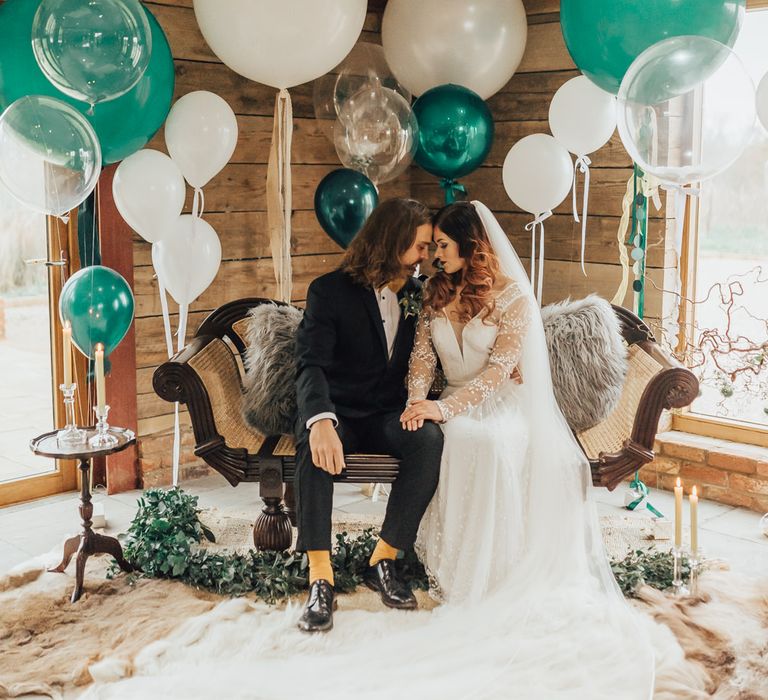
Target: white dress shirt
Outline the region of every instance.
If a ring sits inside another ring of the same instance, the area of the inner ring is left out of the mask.
[[[391,360],[395,340],[401,316],[397,294],[387,286],[375,291],[376,299],[378,305],[386,339],[388,356]],[[317,421],[328,418],[334,420],[334,425],[338,425],[338,419],[334,412],[324,412],[314,416],[307,420],[306,424],[307,430]]]

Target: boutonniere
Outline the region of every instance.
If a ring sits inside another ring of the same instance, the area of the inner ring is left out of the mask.
[[[403,310],[403,315],[405,319],[409,318],[411,316],[418,317],[422,310],[422,290],[420,288],[414,291],[408,291],[404,292],[403,297],[398,301]]]

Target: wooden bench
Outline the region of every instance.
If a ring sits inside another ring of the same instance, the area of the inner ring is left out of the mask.
[[[244,353],[248,311],[256,305],[277,302],[260,298],[247,298],[229,302],[214,311],[203,321],[189,345],[154,371],[153,386],[158,395],[167,401],[185,404],[189,410],[195,441],[194,453],[236,486],[241,482],[259,482],[264,507],[254,526],[254,542],[257,548],[281,551],[290,547],[295,520],[293,486],[295,470],[293,435],[260,435],[246,423],[241,414],[242,366],[239,355]],[[654,442],[662,410],[689,405],[698,394],[698,382],[693,374],[664,352],[656,342],[649,328],[635,315],[619,306],[614,308],[621,322],[624,339],[629,347],[629,368],[621,399],[615,410],[602,423],[576,436],[590,461],[594,485],[612,490],[631,474],[654,458]],[[345,456],[346,470],[335,481],[358,483],[392,483],[398,474],[399,460],[389,455],[350,454]]]

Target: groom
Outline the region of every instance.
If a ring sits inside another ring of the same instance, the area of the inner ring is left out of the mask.
[[[344,472],[344,453],[392,454],[401,460],[398,476],[391,489],[381,535],[369,563],[364,582],[379,593],[385,606],[406,609],[416,608],[416,598],[395,572],[394,561],[399,550],[413,546],[421,519],[435,491],[438,480],[443,441],[442,430],[433,422],[414,432],[403,430],[399,419],[407,399],[406,376],[414,337],[416,316],[409,303],[421,284],[414,276],[417,266],[427,260],[432,231],[428,209],[416,200],[396,198],[384,202],[376,208],[351,243],[339,269],[315,279],[309,287],[305,311],[297,336],[297,385],[296,466],[295,485],[298,527],[297,550],[308,553],[310,593],[298,627],[307,632],[330,630],[335,607],[333,571],[330,558],[334,476]]]

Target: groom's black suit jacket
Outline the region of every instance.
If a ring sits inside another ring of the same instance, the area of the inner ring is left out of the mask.
[[[415,316],[403,317],[402,309],[391,360],[388,356],[385,332],[375,293],[371,288],[355,283],[349,275],[341,270],[335,270],[314,280],[309,286],[305,312],[297,333],[297,401],[300,426],[318,413],[333,412],[339,417],[358,418],[403,409],[407,397],[406,376],[415,333]],[[399,301],[408,292],[414,293],[421,288],[421,281],[410,277],[398,294]]]

